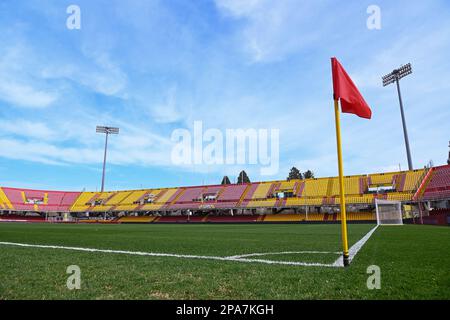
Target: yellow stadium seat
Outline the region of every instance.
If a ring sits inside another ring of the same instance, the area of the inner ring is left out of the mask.
[[[0,187],[0,206],[4,209],[13,209],[13,207],[10,201],[7,197],[3,190]]]
[[[273,183],[271,182],[267,182],[269,183],[260,183],[256,189],[252,196],[252,200],[262,199],[266,199],[267,194],[272,186]]]

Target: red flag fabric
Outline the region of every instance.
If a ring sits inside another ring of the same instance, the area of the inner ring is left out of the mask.
[[[372,114],[371,110],[359,91],[345,70],[337,59],[334,57],[331,58],[332,68],[333,87],[334,93],[334,99],[340,99],[342,112],[355,114],[363,118],[370,119]]]

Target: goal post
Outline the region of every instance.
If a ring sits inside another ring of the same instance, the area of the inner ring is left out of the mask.
[[[403,225],[402,212],[402,205],[400,201],[384,200],[379,199],[375,199],[376,214],[377,220],[377,225]]]

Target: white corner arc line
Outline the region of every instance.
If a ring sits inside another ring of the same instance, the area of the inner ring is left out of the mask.
[[[8,242],[0,242],[1,245],[47,249],[57,249],[86,252],[94,252],[107,253],[122,254],[144,256],[169,257],[177,258],[194,259],[229,261],[249,263],[258,263],[279,265],[300,266],[308,266],[331,267],[342,267],[333,263],[327,264],[325,263],[312,263],[288,261],[283,261],[259,259],[251,259],[243,257],[242,258],[234,256],[227,257],[213,256],[191,255],[181,254],[163,253],[132,251],[121,250],[101,249],[77,247],[64,246],[31,244]]]
[[[359,251],[369,239],[378,227],[378,225],[375,226],[375,227],[370,230],[367,234],[352,246],[349,250],[349,261],[350,263]],[[343,267],[343,260],[341,255],[333,264],[333,265],[339,267]]]

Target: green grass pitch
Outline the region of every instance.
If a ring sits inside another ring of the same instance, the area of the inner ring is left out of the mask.
[[[72,251],[60,249],[34,248],[0,245],[0,299],[433,299],[450,299],[450,228],[446,227],[404,225],[379,227],[357,255],[349,268],[299,266],[169,257],[139,256],[126,254]],[[340,225],[312,225],[290,224],[255,225],[250,224],[232,225],[176,225],[172,224],[124,225],[28,224],[11,223],[0,223],[0,242],[5,242],[180,254],[224,257],[243,254],[260,253],[274,253],[286,251],[314,251],[331,253],[275,254],[257,257],[270,260],[313,262],[330,264],[340,256],[332,253],[341,251]],[[65,284],[69,275],[65,272],[69,265],[78,265],[81,270],[81,290],[69,290]],[[366,284],[368,276],[367,267],[371,265],[378,265],[381,271],[381,289],[369,290]],[[349,240],[350,246],[363,237],[374,225],[349,225]]]

